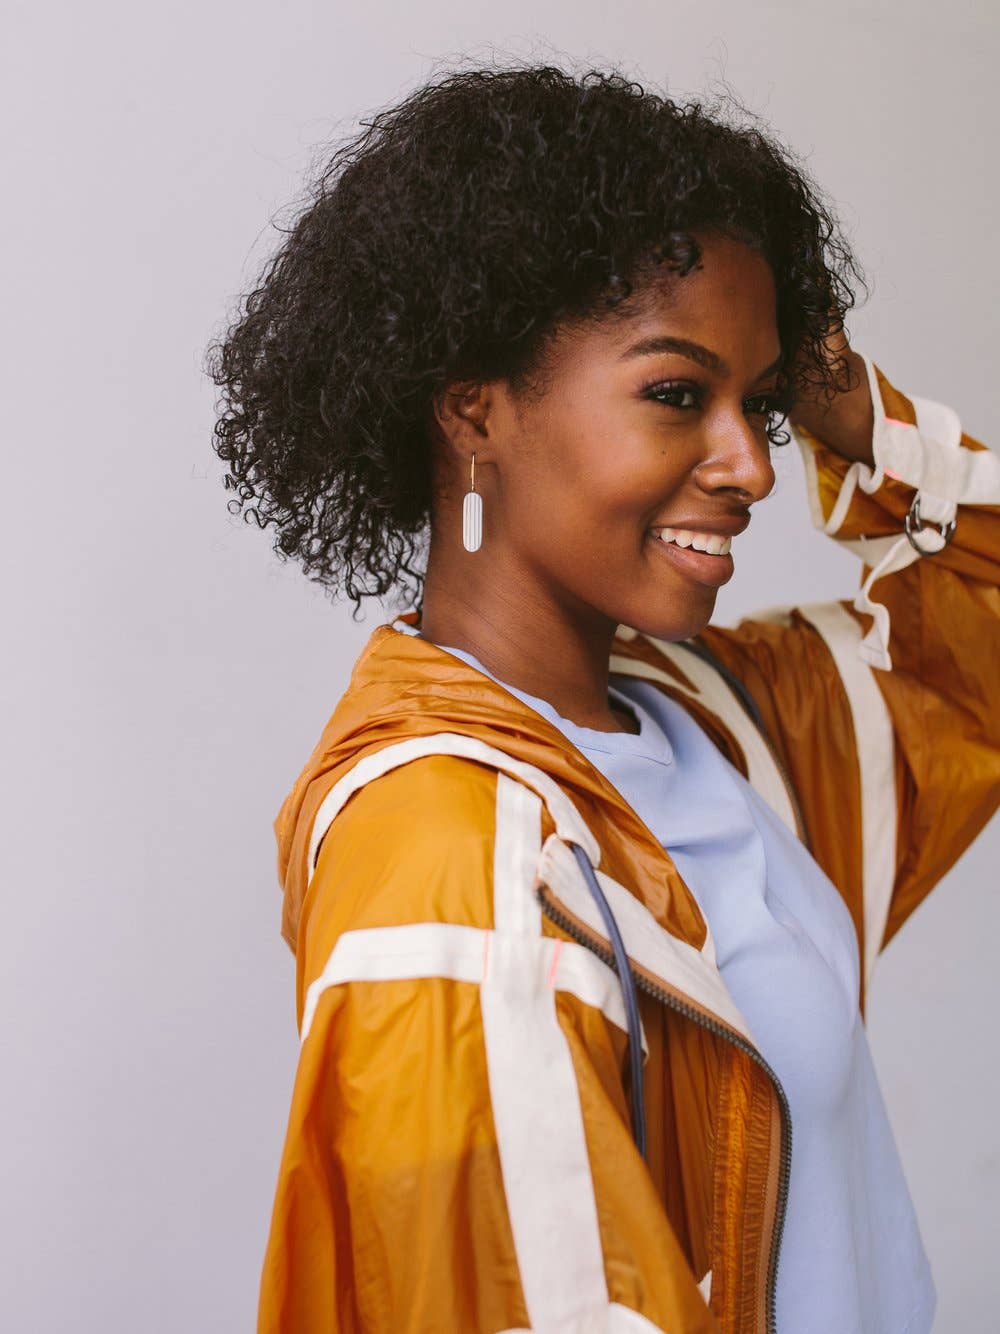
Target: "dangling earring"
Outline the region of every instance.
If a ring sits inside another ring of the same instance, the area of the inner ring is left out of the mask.
[[[475,490],[475,452],[472,456],[470,490],[465,494],[463,506],[463,543],[466,550],[472,552],[479,549],[482,539],[482,518],[483,512],[482,495]]]

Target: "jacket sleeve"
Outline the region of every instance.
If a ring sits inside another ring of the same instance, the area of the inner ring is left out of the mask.
[[[749,617],[733,629],[710,627],[700,638],[747,686],[762,712],[798,796],[815,854],[847,900],[860,938],[863,988],[879,952],[985,825],[997,807],[1000,772],[1000,458],[963,431],[953,409],[901,391],[865,356],[874,409],[873,467],[844,459],[803,428],[793,428],[804,458],[814,525],[861,560],[861,585],[854,599],[784,609]],[[904,531],[909,513],[916,543],[927,552],[919,554]]]
[[[618,981],[599,959],[541,932],[530,853],[541,829],[541,802],[525,785],[460,758],[432,756],[384,774],[351,797],[323,839],[299,934],[301,1047],[261,1283],[258,1334],[399,1333],[450,1330],[471,1334],[536,1329],[666,1330],[705,1334],[717,1329],[631,1140],[621,1078],[624,1039],[613,1014]],[[605,1181],[590,1166],[596,1154],[606,1164]]]

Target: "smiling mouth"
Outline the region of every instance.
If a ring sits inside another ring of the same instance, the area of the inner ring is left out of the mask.
[[[654,538],[664,543],[675,545],[683,549],[691,549],[715,556],[729,555],[732,539],[715,534],[665,527],[652,530]]]
[[[735,566],[730,551],[732,538],[721,535],[663,528],[650,530],[649,535],[652,545],[678,570],[699,583],[710,587],[719,588],[733,576]]]

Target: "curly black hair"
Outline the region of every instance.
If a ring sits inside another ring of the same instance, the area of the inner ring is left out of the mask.
[[[222,391],[212,445],[228,469],[229,509],[262,526],[275,525],[275,553],[300,560],[306,574],[334,594],[344,590],[358,611],[363,596],[419,593],[431,511],[431,405],[437,392],[453,380],[506,379],[515,392],[542,392],[547,352],[561,327],[577,322],[623,318],[641,306],[648,276],[664,263],[681,278],[700,261],[694,230],[726,235],[752,245],[768,260],[775,274],[778,332],[785,361],[777,391],[789,405],[807,384],[822,397],[845,387],[846,362],[830,359],[823,341],[855,302],[850,280],[865,278],[817,188],[786,147],[729,113],[749,114],[730,94],[722,107],[658,96],[614,69],[572,74],[546,63],[446,73],[362,124],[364,131],[338,149],[309,185],[306,201],[228,330],[208,347],[207,372]],[[787,443],[786,408],[767,424],[772,444]]]

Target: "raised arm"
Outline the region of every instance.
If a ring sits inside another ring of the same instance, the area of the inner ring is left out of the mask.
[[[749,686],[796,788],[815,855],[848,901],[858,932],[866,987],[876,956],[988,821],[997,807],[1000,772],[1000,458],[963,431],[953,409],[896,388],[868,356],[851,354],[861,371],[860,387],[826,412],[808,405],[790,417],[805,463],[813,521],[821,531],[860,557],[862,586],[852,600],[792,607],[746,619],[734,628],[708,627],[701,640]]]

